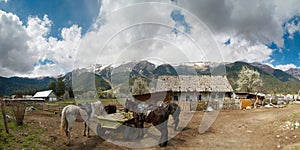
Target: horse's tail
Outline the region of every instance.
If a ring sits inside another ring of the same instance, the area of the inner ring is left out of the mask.
[[[66,114],[66,107],[62,110],[61,119],[61,123],[60,128],[61,126],[61,131],[64,132],[67,125]]]
[[[174,130],[177,130],[179,122],[179,117],[181,110],[180,106],[178,105],[174,105],[176,106],[176,110],[175,111],[172,115],[174,122],[173,124],[175,124]]]
[[[181,110],[180,106],[178,104],[177,107],[173,115],[173,118],[175,122],[179,122],[179,117]]]

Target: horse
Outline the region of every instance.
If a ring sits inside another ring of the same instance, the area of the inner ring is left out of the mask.
[[[169,115],[172,115],[174,120],[175,126],[174,130],[176,130],[178,126],[179,120],[180,108],[177,104],[173,103],[162,103],[159,105],[147,104],[143,102],[136,103],[128,100],[126,100],[125,105],[125,110],[126,112],[131,111],[133,111],[133,115],[135,122],[135,127],[138,128],[144,128],[144,122],[151,123],[161,132],[161,137],[159,141],[159,146],[163,147],[167,146],[168,138],[168,130],[167,126],[169,117]],[[139,130],[138,134],[138,138],[142,138],[144,135],[143,130]]]
[[[104,108],[107,113],[107,114],[111,114],[116,113],[117,109],[116,105],[108,104],[110,105],[104,106]]]
[[[75,105],[68,105],[63,108],[61,115],[61,131],[66,133],[67,139],[67,144],[69,147],[71,143],[70,136],[70,131],[72,128],[73,124],[75,121],[80,122],[84,122],[85,126],[83,136],[86,136],[86,131],[87,125],[88,125],[91,118],[92,117],[95,115],[104,115],[105,113],[104,107],[100,101],[92,103],[80,104],[79,106]],[[88,127],[87,135],[90,137],[89,132],[90,128]]]
[[[174,130],[175,132],[178,128],[179,121],[179,117],[181,110],[180,106],[178,104],[174,103],[168,103],[169,106],[168,107],[169,114],[172,115],[174,122],[173,121],[174,126]]]

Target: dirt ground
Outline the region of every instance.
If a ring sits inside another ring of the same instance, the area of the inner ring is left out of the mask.
[[[179,127],[183,130],[173,138],[169,140],[168,146],[165,148],[161,148],[157,146],[146,148],[149,149],[183,149],[187,150],[192,149],[218,149],[222,150],[227,149],[260,149],[264,150],[277,149],[300,149],[300,129],[295,129],[293,130],[287,127],[286,121],[294,122],[296,121],[300,122],[300,104],[293,104],[283,108],[264,108],[252,110],[222,110],[213,124],[205,133],[201,134],[198,132],[199,124],[205,112],[196,112],[191,120],[186,127]],[[33,126],[37,128],[41,128],[45,131],[39,135],[41,142],[45,143],[45,147],[41,149],[123,149],[129,149],[131,148],[118,146],[102,139],[92,132],[90,138],[82,136],[84,124],[82,123],[75,123],[71,133],[72,137],[72,144],[69,148],[65,143],[65,135],[60,130],[60,117],[59,113],[54,113],[50,111],[32,111],[26,113],[25,119],[25,123]],[[292,128],[296,126],[293,124]]]

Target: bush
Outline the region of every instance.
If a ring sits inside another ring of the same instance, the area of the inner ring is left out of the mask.
[[[14,116],[16,120],[17,125],[22,125],[23,123],[24,118],[25,114],[25,110],[26,106],[24,103],[20,102],[16,102],[12,105],[12,109]]]

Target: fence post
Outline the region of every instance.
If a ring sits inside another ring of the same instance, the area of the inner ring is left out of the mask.
[[[3,117],[5,128],[7,134],[9,134],[9,132],[7,122],[6,111],[6,107],[5,100],[0,100],[1,102],[1,106]]]

